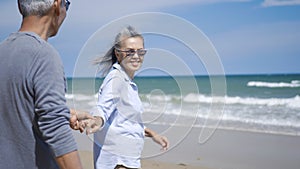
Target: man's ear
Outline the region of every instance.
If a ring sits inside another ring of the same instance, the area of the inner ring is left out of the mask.
[[[54,0],[53,7],[56,15],[59,16],[60,14],[61,0]]]
[[[18,7],[20,14],[24,15],[23,14],[20,6],[20,2],[18,0]]]

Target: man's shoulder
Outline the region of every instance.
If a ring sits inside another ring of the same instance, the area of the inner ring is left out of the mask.
[[[54,59],[51,57],[58,58],[59,56],[59,55],[56,49],[49,43],[40,37],[36,34],[31,32],[25,32],[20,36],[24,36],[25,39],[27,39],[28,43],[35,47],[35,49],[37,52],[38,57],[43,58]]]
[[[23,53],[22,57],[29,62],[30,62],[38,67],[43,64],[50,65],[52,65],[52,67],[56,67],[61,65],[61,59],[57,50],[50,44],[46,41],[41,38],[36,34],[31,32],[18,32],[13,35],[10,36],[11,40],[10,40],[13,44],[14,46],[18,46],[19,53]],[[15,41],[17,42],[12,42]]]
[[[54,60],[52,59],[58,60],[60,59],[59,55],[56,49],[46,41],[41,38],[36,34],[32,32],[14,32],[16,33],[11,33],[1,44],[0,49],[2,53],[3,54],[2,56],[6,56],[10,56],[11,60],[20,61],[20,60],[28,62],[35,62],[39,60],[41,61],[44,60]],[[3,53],[8,53],[5,55]]]
[[[16,41],[16,45],[17,44],[24,47],[22,48],[26,48],[34,50],[40,50],[48,52],[55,51],[56,51],[53,46],[43,39],[38,35],[32,32],[17,32],[12,34],[11,34],[9,38],[11,42],[12,41]],[[29,48],[30,47],[32,48]]]

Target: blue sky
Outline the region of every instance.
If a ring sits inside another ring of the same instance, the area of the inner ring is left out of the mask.
[[[122,1],[112,0],[108,1],[92,0],[73,0],[69,9],[67,17],[58,35],[48,41],[60,52],[65,69],[66,76],[72,76],[81,50],[91,36],[100,28],[121,17],[135,13],[142,12],[161,12],[177,16],[192,24],[204,33],[211,42],[219,55],[225,74],[253,74],[292,73],[300,73],[300,0],[179,0],[163,0],[141,1],[136,0],[128,1]],[[16,0],[1,0],[0,4],[1,8],[0,13],[0,41],[4,40],[10,33],[18,30],[22,18],[18,12]],[[195,74],[205,74],[205,70],[201,68],[201,63],[192,61],[187,64]],[[153,44],[167,46],[162,49],[167,49],[168,44],[166,40],[163,45],[160,40],[156,41],[148,40]]]

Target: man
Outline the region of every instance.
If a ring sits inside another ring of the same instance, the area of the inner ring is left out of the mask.
[[[56,35],[66,16],[66,12],[70,3],[64,0],[18,0],[19,10],[23,17],[21,27],[18,32],[12,34],[0,44],[0,126],[1,130],[0,135],[0,169],[6,169],[10,168],[19,169],[32,169],[36,168],[45,169],[52,169],[56,168],[69,169],[78,169],[82,168],[77,150],[76,143],[74,139],[69,125],[70,115],[70,110],[66,107],[65,92],[65,82],[63,66],[59,55],[55,49],[47,42],[48,38]]]

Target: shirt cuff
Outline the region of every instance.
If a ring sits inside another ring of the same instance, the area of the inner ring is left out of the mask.
[[[99,130],[102,130],[104,128],[106,121],[107,120],[103,117],[105,117],[103,112],[96,107],[97,108],[93,108],[90,112],[91,115],[95,117],[96,116],[101,118],[103,123]]]

